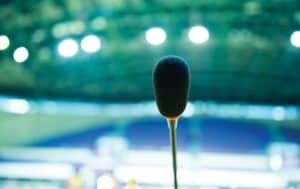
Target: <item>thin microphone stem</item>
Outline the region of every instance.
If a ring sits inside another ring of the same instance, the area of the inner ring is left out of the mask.
[[[171,146],[172,150],[173,169],[174,183],[174,189],[177,189],[177,163],[176,146],[176,131],[177,123],[177,119],[167,119],[170,135]]]

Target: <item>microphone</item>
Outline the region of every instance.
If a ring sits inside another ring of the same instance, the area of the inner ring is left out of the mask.
[[[162,115],[168,118],[174,118],[179,117],[184,110],[186,106],[189,92],[190,74],[189,67],[187,63],[183,58],[173,55],[169,55],[161,58],[158,62],[154,68],[153,75],[154,95],[155,93],[156,102],[159,110]]]
[[[161,58],[155,66],[153,72],[153,77],[154,95],[156,99],[156,103],[160,113],[167,119],[170,135],[171,148],[172,152],[173,167],[174,185],[174,189],[177,189],[177,168],[176,145],[176,132],[177,122],[180,116],[185,109],[187,102],[189,94],[190,82],[190,71],[189,67],[187,63],[183,58],[173,55],[169,55]]]

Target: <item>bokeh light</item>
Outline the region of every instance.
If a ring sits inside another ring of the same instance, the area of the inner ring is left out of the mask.
[[[163,29],[158,27],[153,27],[155,28],[151,28],[146,31],[146,39],[148,43],[155,46],[160,45],[164,43],[167,37],[166,33]]]
[[[97,181],[97,189],[114,189],[116,184],[115,181],[111,175],[107,174],[104,174],[100,176]]]
[[[5,35],[0,35],[0,50],[4,50],[8,48],[10,43],[9,38]]]
[[[30,109],[30,105],[26,100],[22,99],[9,99],[11,100],[7,100],[5,104],[4,102],[6,112],[18,114],[24,114],[28,113]]]
[[[190,28],[188,35],[190,41],[195,44],[200,44],[204,43],[209,40],[209,33],[208,29],[203,26],[197,25],[199,26],[194,26]]]
[[[285,111],[283,107],[275,107],[272,112],[273,119],[277,121],[279,121],[284,120],[285,116]]]
[[[282,167],[283,161],[281,155],[277,154],[275,154],[271,156],[270,160],[269,164],[270,162],[270,167],[273,171],[277,171],[281,169]]]
[[[88,35],[84,37],[81,42],[81,46],[82,50],[88,53],[93,53],[97,51],[101,48],[101,42],[100,38],[95,35]]]
[[[293,46],[300,48],[300,31],[296,31],[294,32],[293,32],[290,38],[290,41]]]
[[[59,43],[58,47],[58,51],[61,56],[64,57],[68,58],[73,57],[77,53],[79,48],[77,43],[74,39],[68,38],[69,39],[65,39]]]
[[[27,48],[23,47],[20,47],[18,48],[14,51],[13,56],[14,60],[18,63],[22,63],[26,61],[27,60],[29,56],[29,52],[28,52]]]

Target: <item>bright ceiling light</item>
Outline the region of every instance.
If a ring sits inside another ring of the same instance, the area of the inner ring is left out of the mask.
[[[0,35],[0,50],[4,50],[8,48],[10,43],[9,38],[5,35]]]
[[[294,32],[293,32],[290,38],[290,41],[293,46],[300,48],[300,31],[296,31]]]
[[[203,26],[193,26],[189,31],[188,36],[191,42],[195,44],[201,44],[207,41],[208,41],[209,37],[209,31]]]
[[[99,38],[95,35],[88,35],[83,38],[81,42],[81,46],[82,50],[88,53],[92,53],[95,52],[101,48],[101,42],[100,38]]]
[[[145,36],[148,43],[155,46],[163,44],[165,42],[167,35],[166,37],[166,33],[162,28],[156,27],[152,28],[151,28],[146,31],[146,36]]]
[[[72,57],[77,53],[79,48],[77,43],[74,39],[68,38],[69,39],[65,39],[59,43],[58,47],[58,51],[61,56],[67,58]]]
[[[29,56],[29,52],[28,52],[27,48],[23,47],[20,47],[18,48],[14,51],[13,56],[14,60],[18,63],[22,63],[26,61],[27,60]]]

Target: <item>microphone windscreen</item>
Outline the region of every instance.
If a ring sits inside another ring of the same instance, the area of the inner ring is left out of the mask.
[[[184,110],[186,106],[188,98],[189,93],[190,79],[190,72],[189,67],[187,63],[183,58],[176,56],[171,55],[167,56],[161,58],[155,66],[153,72],[153,76],[154,94],[156,99],[156,103],[161,114],[168,118],[175,118],[179,116]]]

